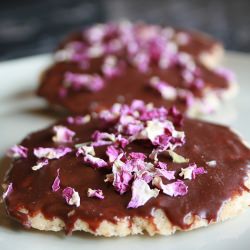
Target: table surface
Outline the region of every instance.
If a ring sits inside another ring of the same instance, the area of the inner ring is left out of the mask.
[[[168,249],[202,249],[249,249],[250,241],[250,212],[249,210],[240,216],[227,222],[186,233],[178,233],[171,237],[157,237],[151,238],[146,236],[140,237],[136,236],[124,238],[107,239],[101,238],[95,238],[83,233],[77,233],[70,237],[66,237],[61,233],[43,233],[33,230],[29,231],[25,230],[7,218],[1,206],[0,209],[0,245],[1,250],[18,248],[33,249],[35,245],[36,250],[43,249],[65,249],[74,247],[74,249],[117,249],[118,246],[120,250],[130,247],[134,249],[144,249],[148,247],[160,248],[168,246]],[[0,132],[1,136],[0,143],[0,181],[2,180],[4,172],[8,164],[7,160],[4,156],[6,149],[20,141],[26,134],[49,125],[60,116],[49,109],[45,101],[35,96],[35,92],[40,72],[50,63],[51,59],[50,55],[41,55],[33,57],[4,62],[0,64],[0,78],[2,82],[0,86]],[[235,53],[227,53],[223,64],[236,71],[240,88],[238,96],[234,99],[230,100],[223,104],[217,113],[203,117],[203,119],[229,125],[240,133],[246,141],[250,142],[250,118],[249,114],[250,108],[250,103],[249,96],[250,90],[249,77],[250,55]]]

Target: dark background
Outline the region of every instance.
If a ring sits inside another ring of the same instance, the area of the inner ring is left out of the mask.
[[[51,52],[59,40],[63,38],[69,31],[84,27],[92,23],[125,18],[132,20],[144,20],[149,22],[200,29],[213,35],[224,42],[226,49],[250,52],[250,0],[211,0],[207,1],[203,0],[127,0],[38,0],[0,0],[0,60],[8,59],[48,52]]]

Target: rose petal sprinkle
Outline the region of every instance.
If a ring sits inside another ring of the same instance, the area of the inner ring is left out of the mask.
[[[71,205],[75,205],[77,207],[81,206],[80,205],[80,198],[79,193],[74,190],[74,188],[68,187],[67,187],[62,191],[62,195],[65,200],[66,200],[67,204]]]
[[[112,146],[108,146],[106,152],[106,153],[109,158],[109,162],[111,162],[111,163],[115,161],[117,158],[119,154],[119,150],[115,147],[111,145]]]
[[[33,150],[34,155],[38,158],[54,159],[58,159],[71,152],[72,150],[72,149],[68,147],[50,148],[38,147]]]
[[[104,199],[104,195],[102,190],[100,189],[94,189],[88,188],[87,195],[89,197],[95,197],[99,199]]]
[[[168,184],[163,184],[161,177],[155,177],[153,180],[152,184],[162,190],[164,194],[175,197],[176,196],[182,196],[186,195],[188,191],[188,187],[182,180],[178,180],[172,183]]]
[[[15,159],[23,158],[27,158],[28,150],[29,149],[21,145],[14,145],[14,146],[10,148],[7,152],[7,156],[12,158]]]
[[[90,164],[92,167],[97,168],[103,168],[108,166],[107,162],[100,158],[93,156],[89,154],[86,154],[83,160],[85,161],[83,162]]]
[[[44,158],[40,159],[37,161],[36,165],[33,166],[32,169],[33,170],[35,171],[40,169],[45,166],[49,164],[49,163],[48,159],[45,158],[43,159]]]
[[[65,143],[72,142],[72,138],[74,137],[75,133],[75,132],[71,130],[64,126],[63,126],[58,125],[53,127],[53,132],[54,130],[55,134],[52,138],[53,141],[59,143]]]
[[[71,116],[67,117],[67,121],[69,124],[82,125],[87,123],[90,122],[91,118],[92,117],[88,114],[89,115],[81,116],[77,116],[73,117]]]
[[[156,189],[151,189],[147,183],[144,180],[140,179],[135,179],[132,185],[132,197],[127,207],[128,208],[136,208],[144,205],[149,199],[158,197],[159,191],[159,190],[155,188]]]
[[[168,100],[175,100],[177,97],[177,89],[174,87],[161,80],[157,77],[156,78],[155,76],[150,79],[149,84],[152,88],[158,91],[161,95],[163,99]]]
[[[57,169],[57,175],[53,182],[52,187],[52,191],[55,192],[59,190],[60,188],[60,180],[59,175],[60,169]]]
[[[64,76],[64,83],[65,87],[71,87],[72,89],[76,91],[81,89],[85,89],[92,92],[96,92],[99,91],[104,88],[104,81],[102,77],[96,74],[82,74],[78,73],[66,72]]]
[[[189,166],[185,168],[181,168],[181,173],[178,175],[184,178],[185,179],[190,179],[188,180],[195,179],[196,175],[198,175],[203,174],[208,172],[202,167],[196,167],[198,166],[194,163],[190,163],[192,164],[189,164]]]

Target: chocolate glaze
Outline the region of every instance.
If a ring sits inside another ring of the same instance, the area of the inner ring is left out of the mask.
[[[169,107],[175,104],[180,110],[184,111],[188,108],[185,103],[181,101],[167,101],[162,98],[160,94],[148,86],[149,79],[153,76],[158,76],[163,80],[172,85],[180,88],[187,89],[181,77],[181,69],[177,66],[173,66],[166,70],[162,70],[155,66],[148,73],[140,73],[135,67],[129,67],[124,71],[122,75],[107,80],[104,88],[98,92],[92,93],[85,90],[75,91],[70,91],[66,97],[60,97],[58,93],[62,85],[64,74],[68,71],[76,73],[101,73],[100,68],[103,58],[93,60],[89,70],[82,70],[76,63],[68,62],[60,62],[53,65],[43,74],[38,92],[39,95],[45,97],[50,103],[59,105],[64,107],[71,112],[76,114],[85,113],[94,108],[100,109],[110,107],[114,102],[129,103],[134,99],[142,99],[146,102],[152,102],[158,105]],[[200,90],[191,90],[197,98],[201,98],[207,88],[219,92],[229,88],[229,83],[226,79],[210,70],[199,64],[201,71],[201,77],[205,83],[205,88]]]
[[[105,175],[111,170],[96,170],[84,164],[80,158],[75,157],[75,151],[57,160],[51,160],[49,165],[37,171],[33,171],[31,167],[35,164],[36,160],[32,153],[32,148],[40,146],[59,146],[51,141],[52,134],[52,127],[32,134],[25,138],[21,144],[29,148],[29,154],[27,159],[21,159],[14,161],[6,177],[6,183],[13,182],[13,191],[5,200],[6,207],[9,214],[23,224],[27,226],[27,216],[17,211],[23,207],[27,209],[30,216],[33,216],[40,212],[49,220],[55,217],[59,217],[65,222],[67,231],[72,230],[75,221],[79,218],[87,222],[93,231],[97,229],[102,220],[106,220],[116,223],[115,216],[120,218],[137,216],[148,219],[153,222],[151,213],[153,209],[162,209],[171,222],[182,229],[187,229],[192,225],[184,223],[184,217],[188,214],[197,215],[211,222],[216,220],[220,209],[224,202],[231,198],[242,194],[243,190],[248,190],[244,184],[248,175],[250,160],[250,151],[241,141],[238,136],[233,133],[226,127],[185,118],[183,130],[186,134],[186,144],[175,151],[188,158],[199,166],[203,166],[208,173],[198,176],[193,180],[183,180],[188,186],[188,194],[181,197],[172,197],[161,194],[156,198],[149,200],[144,206],[134,209],[126,209],[127,205],[132,196],[130,191],[123,195],[119,195],[114,189],[112,185],[103,182]],[[66,125],[77,133],[74,142],[66,145],[74,148],[74,144],[89,141],[93,131],[98,128],[97,121],[84,125]],[[67,186],[71,186],[77,190],[81,198],[81,207],[67,205],[61,193],[62,189]],[[126,150],[143,152],[147,154],[151,153],[151,147],[144,143],[133,142]],[[87,188],[101,188],[105,196],[104,201],[87,197]],[[59,168],[60,168],[61,190],[52,193],[51,186]],[[169,159],[163,158],[169,165],[169,169],[178,171],[186,164],[172,164]],[[206,161],[217,160],[216,168],[207,166]],[[97,156],[105,158],[104,147],[97,151]],[[76,212],[71,216],[66,215],[72,210]],[[59,124],[66,124],[65,121]]]

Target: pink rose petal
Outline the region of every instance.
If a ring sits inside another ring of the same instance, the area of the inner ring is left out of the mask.
[[[155,186],[162,190],[164,194],[175,197],[176,196],[182,196],[186,195],[188,191],[188,187],[183,181],[179,180],[176,181],[172,183],[168,184],[163,184],[161,177],[155,177],[152,183]]]
[[[83,116],[77,116],[73,117],[71,116],[67,118],[67,121],[69,124],[82,125],[87,123],[91,120],[91,116],[90,115],[87,115]]]
[[[179,175],[185,179],[190,179],[188,180],[195,179],[197,175],[204,174],[208,172],[202,167],[196,167],[198,166],[194,163],[190,163],[188,167],[184,168],[181,169],[181,173]]]
[[[164,169],[156,169],[156,173],[158,176],[166,178],[167,180],[171,180],[175,179],[175,171],[171,171]]]
[[[65,200],[66,200],[67,204],[71,205],[75,205],[77,207],[81,206],[80,205],[80,198],[79,193],[74,190],[74,188],[68,187],[67,187],[62,191],[62,195]]]
[[[84,162],[89,164],[94,168],[103,168],[108,166],[107,162],[100,158],[92,156],[93,155],[88,154],[86,156],[85,154],[83,161],[84,159]]]
[[[55,142],[61,143],[65,143],[72,142],[72,138],[75,136],[75,132],[67,128],[68,127],[57,125],[59,126],[55,126],[54,125],[53,130],[55,134],[52,139]]]
[[[120,152],[119,151],[117,148],[111,145],[112,146],[108,146],[106,152],[106,154],[109,158],[109,162],[111,162],[111,163],[115,161],[117,158]]]
[[[133,176],[130,172],[121,170],[120,172],[114,174],[113,179],[114,177],[113,183],[113,187],[114,185],[115,190],[121,194],[127,192],[130,187],[129,185],[130,181],[131,180]]]
[[[71,152],[72,150],[72,149],[67,147],[51,148],[38,147],[33,150],[34,155],[38,158],[54,159],[58,159]]]
[[[70,87],[74,90],[77,91],[83,89],[85,89],[92,92],[96,92],[99,91],[104,88],[104,81],[101,76],[100,76],[96,74],[90,75],[92,74],[82,74],[78,73],[66,72],[64,76],[64,82],[66,87]]]
[[[132,197],[127,207],[130,208],[136,208],[142,206],[152,198],[156,198],[158,196],[159,192],[159,190],[157,189],[151,189],[147,183],[144,180],[140,179],[135,179],[132,186]]]
[[[104,199],[104,195],[102,190],[100,189],[94,189],[88,188],[87,195],[89,197],[95,197],[99,199]]]
[[[52,187],[52,191],[55,192],[59,190],[60,188],[60,180],[59,175],[60,169],[57,169],[57,175],[53,182]]]
[[[45,166],[49,164],[49,163],[48,159],[44,158],[42,158],[38,160],[36,164],[36,165],[33,166],[32,169],[33,170],[35,171],[40,169]]]
[[[15,159],[23,158],[27,158],[28,150],[29,149],[21,145],[14,145],[14,146],[10,148],[7,152],[7,156],[12,158]]]

